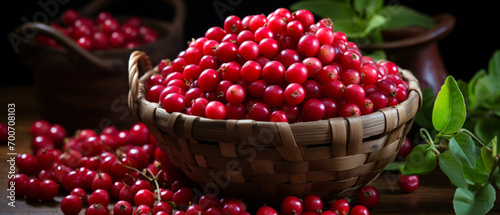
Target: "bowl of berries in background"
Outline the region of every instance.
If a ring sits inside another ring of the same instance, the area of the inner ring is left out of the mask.
[[[412,73],[387,60],[373,61],[369,56],[363,56],[356,44],[350,41],[344,33],[336,30],[328,18],[316,20],[309,10],[290,11],[284,8],[279,8],[269,14],[248,15],[244,17],[228,16],[222,26],[210,27],[203,36],[196,39],[175,58],[153,65],[145,52],[138,51],[131,53],[129,67],[129,108],[147,127],[171,162],[179,168],[205,192],[219,193],[268,204],[279,203],[285,196],[292,195],[301,198],[311,194],[317,195],[326,201],[353,196],[360,189],[378,177],[386,165],[394,161],[412,125],[414,117],[421,108],[422,98],[418,82]]]
[[[18,55],[33,71],[34,82],[39,102],[41,117],[52,122],[64,125],[70,133],[82,127],[97,129],[102,129],[107,126],[128,127],[136,122],[128,110],[126,93],[128,89],[127,70],[128,58],[133,50],[140,50],[151,53],[150,59],[157,62],[166,57],[174,57],[184,48],[183,36],[185,17],[185,4],[180,0],[170,0],[165,2],[165,8],[171,7],[173,12],[171,21],[149,18],[144,15],[123,16],[116,12],[110,13],[104,6],[112,7],[112,1],[92,1],[80,10],[70,9],[62,12],[60,16],[48,23],[26,23],[20,26],[16,30],[20,35],[25,32],[36,32],[26,44],[20,45]]]

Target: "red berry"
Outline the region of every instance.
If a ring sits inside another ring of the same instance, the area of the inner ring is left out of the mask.
[[[48,201],[53,199],[58,193],[58,187],[57,183],[52,180],[50,180],[46,179],[48,180],[43,180],[39,185],[39,198],[43,201]]]
[[[155,213],[155,214],[161,211],[167,212],[168,214],[172,214],[172,208],[170,204],[164,201],[159,201],[154,205],[152,209],[153,209],[153,213]]]
[[[300,39],[298,43],[297,50],[299,53],[307,57],[317,56],[316,55],[317,53],[320,48],[320,43],[318,39],[313,35],[307,34],[303,36]]]
[[[306,66],[302,63],[292,63],[285,72],[285,80],[289,83],[296,83],[301,84],[305,82],[308,76],[308,71]]]
[[[419,179],[417,175],[411,175],[407,176],[401,175],[398,181],[398,185],[403,192],[408,192],[406,193],[412,192],[418,188],[419,184]]]
[[[338,68],[332,65],[326,65],[319,71],[319,75],[318,80],[324,84],[329,82],[337,80],[339,76],[339,72]]]
[[[281,213],[284,215],[291,215],[302,214],[303,210],[303,205],[301,200],[294,196],[286,196],[288,197],[284,198],[281,204]]]
[[[107,207],[109,205],[110,201],[110,197],[109,193],[105,190],[101,189],[98,189],[91,193],[88,199],[88,203],[89,205],[98,204],[102,205],[105,207]]]
[[[167,95],[162,102],[162,105],[164,109],[168,112],[172,113],[173,112],[181,112],[184,110],[185,106],[186,105],[184,96],[178,93],[171,93]]]
[[[220,79],[219,75],[217,71],[213,69],[205,69],[200,75],[198,79],[198,84],[201,89],[205,91],[210,91],[215,90],[220,81]]]
[[[261,207],[257,210],[256,215],[278,215],[278,213],[274,208],[267,206],[263,206]]]
[[[247,211],[247,209],[244,203],[241,201],[237,199],[234,199],[230,200],[224,204],[223,205],[221,210],[221,214],[230,215],[236,215],[241,214]]]
[[[68,215],[75,215],[79,214],[83,207],[82,204],[82,202],[78,196],[74,195],[68,195],[61,200],[60,207],[63,214]]]
[[[288,122],[288,120],[285,112],[277,110],[275,111],[273,111],[270,116],[269,119],[270,122]]]
[[[278,54],[279,50],[279,46],[277,41],[272,38],[265,38],[261,40],[258,45],[259,47],[259,54],[267,58],[272,58],[276,56]]]
[[[309,99],[303,104],[301,112],[303,116],[305,121],[314,121],[323,119],[325,114],[325,107],[322,101],[318,99]]]
[[[262,79],[268,83],[269,84],[277,84],[281,82],[284,79],[285,75],[285,68],[281,62],[277,61],[269,61],[262,69]]]
[[[284,31],[285,31],[287,25],[286,18],[282,16],[279,16],[275,15],[268,19],[266,25],[274,34],[278,34]]]
[[[340,74],[340,79],[345,85],[354,84],[359,84],[361,80],[360,75],[358,71],[354,69],[348,69],[341,73]]]
[[[271,110],[269,106],[261,102],[256,102],[248,108],[248,118],[251,119],[258,121],[268,121],[269,118],[271,113]]]
[[[351,103],[347,103],[343,105],[339,108],[339,116],[344,117],[350,117],[357,116],[361,116],[361,110],[357,104]]]
[[[205,38],[207,38],[209,40],[214,40],[218,42],[221,42],[223,37],[224,37],[226,33],[223,28],[219,27],[212,27],[208,29],[205,34]]]
[[[334,212],[339,215],[345,215],[349,214],[350,209],[350,205],[348,201],[344,199],[337,199],[339,200],[335,200],[331,205],[330,209]]]
[[[256,42],[252,41],[245,41],[239,46],[238,51],[239,55],[245,60],[253,60],[257,58],[259,54],[259,46]]]
[[[369,215],[369,211],[368,210],[365,206],[361,205],[357,205],[353,207],[351,211],[351,215]]]
[[[241,77],[246,80],[249,81],[254,81],[258,80],[261,76],[262,72],[262,68],[257,62],[250,60],[249,59],[241,68]]]
[[[114,206],[113,207],[113,215],[130,215],[133,213],[133,209],[132,205],[128,202],[123,200],[119,200],[121,201],[116,202]]]
[[[308,70],[308,78],[314,78],[318,76],[322,68],[322,64],[320,60],[318,58],[314,57],[307,57],[309,58],[305,58],[302,62],[306,67]]]
[[[404,160],[411,152],[413,148],[413,146],[411,140],[409,138],[405,138],[398,152],[398,159]]]
[[[108,191],[108,192],[111,191],[111,190],[113,183],[111,176],[109,176],[109,174],[102,172],[98,172],[93,179],[91,184],[92,190],[102,189]]]
[[[226,98],[229,103],[235,105],[240,104],[244,101],[246,97],[246,93],[242,86],[238,85],[233,85],[229,87],[226,92]]]
[[[390,98],[395,97],[397,93],[396,89],[397,87],[395,83],[388,79],[380,79],[382,80],[378,80],[375,84],[380,91],[381,92],[386,96]]]
[[[214,119],[224,119],[226,116],[226,110],[224,104],[220,103],[222,102],[214,101],[212,101],[208,103],[205,109],[205,115],[207,118]]]
[[[281,105],[282,105],[285,100],[284,96],[284,92],[282,88],[280,86],[276,85],[270,85],[264,90],[263,95],[263,102],[265,103],[271,107],[277,107]]]
[[[31,199],[35,199],[39,198],[40,194],[40,182],[38,178],[30,178],[26,183],[26,188],[27,192],[25,194],[26,199],[30,200]]]
[[[325,114],[324,119],[328,119],[330,118],[337,117],[338,116],[339,106],[340,106],[335,100],[328,98],[321,98],[322,101],[325,106]]]
[[[344,92],[344,98],[345,98],[349,101],[356,104],[360,104],[363,103],[363,99],[366,97],[364,88],[359,85],[355,84],[351,84],[347,86]]]
[[[223,25],[225,32],[229,33],[233,33],[238,34],[242,29],[241,20],[238,16],[232,15],[226,18]]]
[[[286,35],[292,37],[299,37],[304,31],[304,24],[297,20],[294,20],[287,23],[286,30]]]
[[[267,21],[267,19],[264,15],[260,14],[252,16],[252,17],[249,23],[249,29],[253,32],[254,32],[259,28],[265,25]]]
[[[321,84],[316,81],[312,80],[307,80],[301,85],[303,86],[306,93],[305,101],[309,100],[310,99],[321,99],[323,95],[323,90]],[[329,92],[324,91],[327,93]]]
[[[387,73],[388,74],[397,74],[399,73],[399,69],[397,65],[394,63],[390,61],[382,61],[384,62],[380,62],[379,65],[385,68],[385,70]]]
[[[181,188],[175,192],[173,196],[173,200],[176,206],[181,208],[185,208],[193,201],[194,195],[191,189],[187,188]]]
[[[282,63],[286,70],[289,66],[290,66],[295,63],[300,62],[300,57],[298,52],[292,49],[285,49],[278,53],[274,60],[279,62]]]
[[[374,106],[374,110],[377,110],[386,107],[388,103],[388,98],[383,93],[376,91],[377,92],[370,93],[367,97],[373,101]]]
[[[217,48],[216,55],[220,63],[230,62],[231,61],[235,60],[238,54],[238,49],[234,43],[230,42],[221,42],[218,46]]]
[[[374,66],[370,65],[364,65],[359,69],[360,79],[360,83],[365,86],[367,86],[375,84],[378,78],[378,72],[376,68]]]
[[[367,208],[371,208],[375,207],[378,203],[380,198],[378,190],[375,187],[371,186],[364,186],[366,187],[362,187],[360,191],[358,193],[358,201],[359,201],[361,205],[365,206]]]
[[[315,20],[314,15],[309,10],[301,9],[296,11],[293,14],[294,18],[299,21],[305,26],[309,26],[313,24],[314,24]]]
[[[285,89],[284,94],[284,98],[286,102],[292,105],[297,105],[303,102],[305,98],[305,91],[301,84],[295,83],[290,83]]]
[[[152,208],[154,204],[155,200],[154,194],[149,190],[147,189],[140,189],[134,196],[134,201],[135,205],[146,205]]]
[[[101,204],[91,204],[85,211],[85,215],[105,215],[109,214],[107,207]]]
[[[322,213],[323,207],[323,203],[321,199],[321,198],[316,195],[307,195],[303,200],[304,212],[314,212],[320,214]]]

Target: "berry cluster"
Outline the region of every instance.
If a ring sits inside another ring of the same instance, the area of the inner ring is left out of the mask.
[[[158,37],[158,33],[152,28],[145,25],[140,17],[134,16],[121,23],[111,13],[107,11],[100,12],[97,17],[93,20],[89,18],[80,16],[76,10],[71,9],[63,12],[61,19],[61,24],[51,24],[51,27],[62,32],[72,39],[81,47],[87,50],[103,50],[121,48],[133,49],[140,45],[150,43],[156,41]],[[50,46],[55,47],[59,46],[56,41],[48,37],[39,34],[37,38],[39,43]]]
[[[260,215],[278,215],[277,210],[266,205],[250,209],[242,200],[228,196],[221,197],[210,194],[195,194],[195,184],[177,168],[173,166],[169,159],[158,146],[156,141],[144,124],[138,123],[127,130],[119,130],[114,127],[106,127],[99,133],[90,129],[82,129],[73,136],[67,136],[64,127],[40,119],[32,123],[30,130],[33,142],[31,143],[32,153],[19,153],[16,158],[17,173],[9,182],[9,186],[15,186],[16,198],[24,198],[31,201],[50,201],[59,194],[65,195],[60,204],[61,211],[65,214],[77,214],[85,208],[85,214],[107,214],[111,212],[116,215],[144,214],[167,215],[247,215],[251,212]],[[281,202],[280,215],[319,215],[349,214],[368,214],[368,210],[378,205],[379,195],[377,189],[371,186],[365,186],[358,193],[358,204],[351,209],[350,204],[344,199],[339,199],[328,206],[317,195],[309,195],[302,199],[292,196],[285,197]],[[413,192],[418,186],[418,176],[401,177],[398,184],[404,192]]]
[[[338,116],[345,117],[365,115],[384,107],[396,105],[407,99],[408,83],[401,78],[398,66],[394,62],[386,61],[375,62],[369,57],[363,55],[355,43],[349,41],[343,32],[333,30],[333,22],[326,17],[317,22],[309,10],[298,10],[292,13],[288,9],[280,8],[266,16],[262,15],[250,15],[243,18],[233,15],[226,18],[222,27],[212,27],[207,30],[204,36],[191,41],[188,47],[173,60],[167,59],[158,62],[158,74],[154,74],[147,80],[146,87],[147,92],[146,99],[151,102],[160,103],[167,112],[178,112],[215,119],[251,119],[259,121],[288,122],[314,121]]]

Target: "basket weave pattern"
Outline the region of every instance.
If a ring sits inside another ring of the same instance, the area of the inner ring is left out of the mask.
[[[250,120],[215,120],[178,113],[168,113],[157,104],[148,102],[145,98],[145,82],[149,76],[158,72],[151,65],[145,53],[137,51],[131,54],[129,65],[129,107],[139,120],[147,126],[161,148],[169,157],[174,165],[180,168],[186,175],[199,184],[204,191],[262,201],[274,201],[288,195],[303,197],[309,194],[315,194],[325,199],[331,199],[349,196],[378,177],[388,163],[394,160],[400,147],[411,127],[414,118],[421,106],[422,98],[417,79],[408,70],[402,70],[402,76],[409,84],[408,100],[393,107],[384,108],[368,115],[345,118],[340,117],[317,121],[290,124],[286,123],[263,122]],[[148,71],[139,79],[139,71]]]

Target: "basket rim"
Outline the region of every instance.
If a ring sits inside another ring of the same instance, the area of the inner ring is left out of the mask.
[[[145,73],[134,84],[132,80],[132,74],[138,78],[138,74],[133,74],[130,71],[133,66],[129,60],[129,83],[131,87],[129,91],[129,107],[138,120],[142,122],[145,120],[152,120],[155,126],[165,132],[175,136],[204,141],[212,141],[207,138],[196,138],[190,135],[178,135],[179,132],[173,128],[166,128],[165,125],[170,120],[166,119],[174,115],[176,122],[169,122],[175,127],[181,128],[185,127],[184,122],[189,121],[190,125],[195,126],[199,123],[204,124],[219,125],[230,121],[234,124],[241,122],[266,128],[279,126],[284,124],[292,130],[299,131],[305,127],[321,125],[329,125],[333,122],[342,121],[347,124],[354,121],[361,121],[363,128],[370,125],[378,127],[372,132],[364,133],[362,138],[365,138],[385,133],[413,119],[422,106],[422,93],[418,81],[413,74],[409,70],[400,68],[402,78],[408,82],[409,86],[407,99],[398,105],[387,107],[374,111],[370,114],[364,115],[357,117],[337,117],[315,121],[297,122],[295,123],[259,121],[248,119],[236,119],[238,120],[228,119],[220,120],[190,115],[179,112],[169,113],[158,103],[153,103],[146,100],[145,91],[145,83],[148,77],[154,74],[159,74],[157,66],[153,68],[149,62],[148,67]],[[145,119],[145,117],[141,116],[144,109],[150,109],[155,112],[153,119]],[[398,120],[399,110],[407,108],[412,108],[406,113],[404,121]],[[386,121],[387,115],[396,115],[396,122],[391,125],[387,125]],[[138,88],[137,92],[133,92],[134,85]],[[136,56],[139,52],[145,55],[143,52],[137,51]],[[132,52],[131,59],[134,54]],[[190,131],[195,128],[191,128]]]

